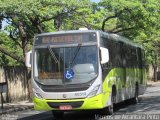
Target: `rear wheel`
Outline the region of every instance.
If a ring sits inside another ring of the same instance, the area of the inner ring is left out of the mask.
[[[137,104],[139,102],[138,93],[138,84],[136,84],[135,89],[135,95],[133,99],[132,98],[133,104]]]
[[[63,118],[64,114],[64,112],[60,111],[52,111],[53,116],[56,118]]]

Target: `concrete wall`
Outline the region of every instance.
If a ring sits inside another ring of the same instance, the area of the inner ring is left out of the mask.
[[[8,91],[7,93],[3,93],[4,98],[5,102],[12,102],[16,101],[27,100],[28,98],[28,90],[27,69],[24,67],[0,67],[0,82],[4,82],[6,81],[8,85]]]
[[[148,75],[148,80],[150,81],[154,81],[154,69],[152,65],[149,66]],[[160,68],[157,68],[157,72],[156,70],[157,74],[157,80],[160,80]]]
[[[154,77],[154,70],[152,66],[153,65],[149,65],[148,76],[149,81],[152,81]]]

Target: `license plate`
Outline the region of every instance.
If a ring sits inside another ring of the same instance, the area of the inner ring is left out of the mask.
[[[71,110],[72,108],[72,106],[70,105],[63,105],[59,106],[59,109],[62,110]]]

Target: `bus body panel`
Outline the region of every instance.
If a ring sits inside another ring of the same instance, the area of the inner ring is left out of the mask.
[[[73,108],[70,110],[77,110],[98,109],[102,109],[111,105],[111,99],[112,89],[113,85],[115,85],[117,94],[116,95],[116,101],[117,103],[127,99],[133,98],[135,94],[135,86],[136,82],[138,82],[139,88],[139,95],[143,94],[146,88],[146,80],[147,80],[145,68],[134,68],[124,67],[126,68],[113,66],[108,72],[104,72],[103,69],[103,65],[100,65],[100,62],[99,62],[98,66],[99,66],[98,72],[98,76],[94,82],[87,90],[83,91],[62,92],[44,92],[37,84],[34,79],[33,74],[34,76],[33,69],[32,72],[32,82],[33,90],[34,98],[33,96],[34,108],[36,110],[60,110],[59,107],[50,107],[52,106],[47,103],[55,103],[59,105],[73,105]],[[109,38],[111,38],[107,32],[102,35],[102,32],[98,31],[94,31],[90,30],[92,31],[75,31],[63,32],[53,33],[51,34],[55,34],[59,35],[69,33],[76,33],[83,32],[81,33],[88,32],[95,32],[97,35],[97,50],[103,44],[101,40],[102,36],[108,39]],[[89,93],[93,90],[95,86],[99,85],[100,83],[100,87],[96,95],[92,97],[87,97]],[[84,95],[79,96],[75,96],[76,93],[84,93]],[[38,98],[35,93],[40,93],[40,94],[42,98]],[[52,35],[47,33],[48,34],[42,34],[38,36],[48,35]],[[68,97],[66,98],[63,97],[64,93]],[[100,57],[99,52],[98,57],[99,61],[100,61]],[[78,104],[79,106],[74,107],[75,103],[76,105]],[[128,44],[130,43],[125,43],[125,39],[123,44]],[[120,42],[123,42],[122,38],[121,38]],[[32,59],[32,64],[33,66],[34,62]],[[34,51],[34,46],[33,48],[33,53]],[[135,45],[132,46],[136,47]],[[41,46],[43,46],[42,43]]]
[[[80,99],[64,100],[51,100],[41,99],[34,97],[33,99],[34,105],[34,109],[37,110],[59,110],[59,108],[55,108],[50,106],[46,103],[49,103],[47,102],[56,103],[54,102],[59,103],[60,106],[62,102],[64,104],[66,105],[71,104],[71,106],[74,101],[76,105],[76,102],[83,102],[83,104],[82,104],[76,108],[76,107],[69,110],[78,110],[87,109],[85,110],[90,109],[100,109],[104,108],[103,99],[102,100],[103,96],[104,95],[100,94],[98,95],[97,95],[91,98]],[[109,98],[109,94],[105,96],[107,97],[105,98]],[[74,104],[73,105],[74,107]]]
[[[127,99],[133,98],[135,94],[135,88],[136,82],[139,82],[143,75],[144,77],[145,70],[143,69],[126,69],[127,73],[126,71],[126,76],[124,76],[123,70],[124,72],[123,68],[115,68],[111,70],[110,71],[107,75],[103,83],[103,92],[106,93],[110,93],[111,95],[112,90],[112,86],[115,85],[116,85],[116,92],[117,90],[116,101],[117,103],[123,101]],[[144,80],[140,82],[142,83],[139,83],[139,95],[145,94],[144,93],[146,89],[146,79],[142,79]],[[126,77],[126,83],[122,83],[125,82],[124,78]],[[137,74],[139,73],[144,73],[142,74]]]

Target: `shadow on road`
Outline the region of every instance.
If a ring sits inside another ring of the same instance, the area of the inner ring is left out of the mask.
[[[26,117],[19,119],[17,120],[98,120],[97,116],[103,116],[99,113],[101,112],[97,110],[88,110],[84,111],[79,111],[69,112],[65,112],[64,116],[62,117],[64,118],[58,118],[58,119],[53,116],[51,111],[49,111],[38,114]],[[115,112],[124,107],[127,107],[127,104],[123,102],[115,105],[115,110],[114,110]]]
[[[65,112],[64,116],[60,118],[54,118],[54,116],[53,116],[51,111],[47,111],[49,112],[45,112],[38,114],[26,117],[18,119],[19,120],[96,120],[95,117],[95,115],[98,113],[95,111],[81,111],[69,112]]]
[[[143,113],[155,110],[159,110],[160,102],[159,104],[160,98],[160,96],[149,96],[147,97],[141,98],[139,103],[137,105],[133,105],[129,100],[119,103],[115,105],[114,114],[124,114],[131,113],[135,114],[143,112],[141,113]],[[69,112],[65,112],[63,118],[55,119],[50,111],[46,112],[44,112],[40,114],[38,114],[24,118],[18,120],[99,120],[96,117],[96,115],[99,115],[99,111],[81,111]]]
[[[132,104],[129,100],[119,104],[122,104],[117,106],[119,108],[116,110],[120,110],[116,113],[119,114],[126,114],[128,113],[139,114],[152,113],[153,115],[153,111],[157,111],[159,110],[160,102],[159,103],[160,99],[160,96],[149,96],[141,98],[140,99],[140,100],[138,104],[136,105],[132,105]],[[155,112],[154,114],[156,114]],[[128,106],[129,105],[131,106]]]

